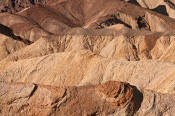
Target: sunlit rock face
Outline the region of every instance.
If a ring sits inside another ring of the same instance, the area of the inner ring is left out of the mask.
[[[172,18],[175,18],[175,14],[174,16],[175,10],[175,1],[173,0],[155,0],[157,1],[153,0],[136,0],[139,5],[145,8],[147,8],[159,13],[164,14],[162,15],[166,15]]]
[[[5,0],[0,2],[0,97],[0,115],[5,116],[13,115],[26,116],[53,116],[51,115],[67,116],[157,116],[161,115],[166,116],[173,116],[175,111],[175,88],[175,36],[174,1],[172,0],[114,0],[46,0],[40,1],[22,0]]]

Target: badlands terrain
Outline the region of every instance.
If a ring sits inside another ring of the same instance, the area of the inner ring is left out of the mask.
[[[0,116],[175,116],[175,0],[0,0]]]

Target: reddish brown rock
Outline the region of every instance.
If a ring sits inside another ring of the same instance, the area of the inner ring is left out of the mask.
[[[72,116],[99,116],[160,116],[173,116],[175,111],[174,102],[175,104],[175,63],[175,21],[173,11],[174,4],[173,0],[160,0],[156,1],[146,0],[92,0],[34,0],[4,0],[0,2],[0,19],[0,115],[4,116],[9,115],[38,115],[45,116],[49,115]],[[143,6],[150,9],[142,8]]]
[[[134,89],[128,84],[117,82],[108,82],[104,84],[96,86],[92,85],[88,86],[76,87],[58,88],[60,87],[43,86],[34,84],[23,84],[21,83],[17,84],[13,84],[5,83],[1,82],[0,85],[1,86],[0,99],[1,99],[0,106],[1,115],[41,115],[45,116],[46,115],[57,115],[59,114],[60,116],[67,115],[75,116],[80,115],[105,115],[120,111],[120,108],[130,108],[132,103],[133,96],[134,92]],[[135,112],[131,111],[125,111],[127,112],[123,112],[123,114],[127,115],[131,115]],[[104,97],[101,93],[105,94],[105,99]],[[115,91],[113,90],[115,87]],[[107,89],[105,88],[110,87]]]

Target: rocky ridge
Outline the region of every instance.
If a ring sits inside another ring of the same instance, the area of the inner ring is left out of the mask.
[[[174,12],[173,6],[174,2],[169,0],[167,1],[159,0],[155,2],[151,0],[127,0],[123,1],[119,0],[59,0],[39,1],[17,0],[13,1],[8,0],[0,2],[0,8],[2,13],[0,13],[0,111],[0,115],[23,115],[21,116],[38,115],[44,116],[51,115],[58,115],[62,116],[66,115],[79,116],[107,116],[161,116],[168,115],[173,116],[175,111],[174,103],[175,99],[174,85],[175,81],[175,59],[175,41],[174,26],[175,20],[172,12]]]

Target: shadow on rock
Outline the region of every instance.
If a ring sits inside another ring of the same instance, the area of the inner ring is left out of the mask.
[[[167,10],[165,6],[166,5],[159,5],[159,6],[153,9],[152,10],[159,13],[164,15],[169,16],[167,12]]]
[[[143,100],[143,96],[142,92],[139,91],[136,86],[131,85],[131,87],[132,87],[134,91],[133,102],[133,107],[134,105],[133,110],[135,114],[139,109],[141,106]],[[130,110],[129,108],[128,110]]]
[[[22,42],[28,45],[32,44],[34,42],[27,40],[22,39],[20,36],[18,36],[14,35],[13,31],[11,31],[13,30],[8,27],[1,24],[0,25],[0,34],[3,34],[15,40],[17,40]]]

